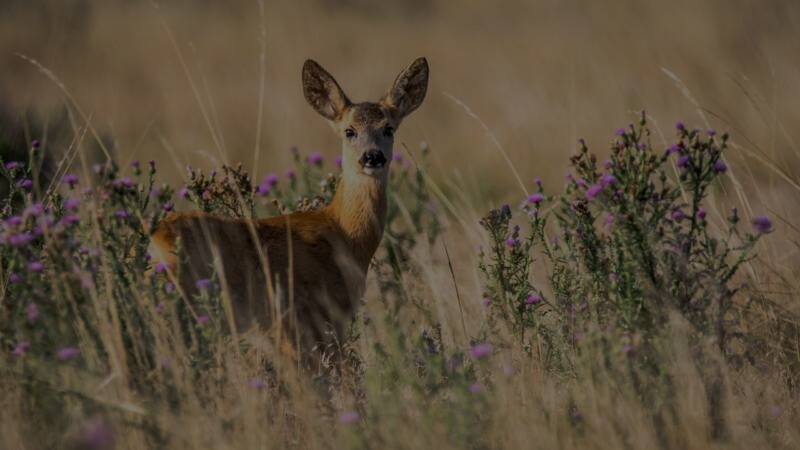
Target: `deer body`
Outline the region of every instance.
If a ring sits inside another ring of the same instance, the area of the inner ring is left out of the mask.
[[[364,291],[369,264],[381,240],[386,218],[386,187],[393,143],[393,133],[404,117],[421,104],[427,87],[428,63],[421,57],[400,74],[387,95],[377,103],[351,103],[334,79],[315,62],[308,60],[303,67],[303,86],[306,99],[333,127],[343,139],[342,176],[331,204],[317,211],[302,212],[259,220],[239,220],[198,213],[174,214],[165,219],[152,233],[150,252],[155,261],[165,262],[186,296],[196,292],[195,282],[217,273],[220,283],[230,296],[236,325],[241,330],[257,324],[267,328],[279,321],[287,330],[287,336],[298,335],[301,353],[329,341],[329,334],[340,337]]]

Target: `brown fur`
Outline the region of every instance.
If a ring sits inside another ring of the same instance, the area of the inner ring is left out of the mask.
[[[369,150],[381,150],[391,162],[392,140],[385,127],[397,127],[404,116],[418,106],[424,96],[424,87],[415,86],[416,98],[400,98],[406,91],[395,85],[382,103],[351,103],[334,79],[317,64],[309,61],[304,65],[303,83],[306,99],[320,114],[329,119],[338,133],[348,129],[358,130],[359,138],[343,139],[343,175],[331,204],[321,210],[251,221],[223,218],[200,213],[174,214],[165,219],[152,233],[151,253],[156,261],[167,262],[183,293],[190,298],[195,291],[195,280],[211,277],[215,272],[230,295],[236,326],[241,330],[257,325],[268,327],[281,324],[285,336],[299,336],[300,351],[305,354],[313,348],[330,343],[332,338],[340,337],[364,291],[368,267],[381,239],[385,224],[388,163],[383,170],[368,171],[359,166],[358,156]],[[398,80],[413,79],[427,84],[427,63],[419,59],[409,69],[425,73],[401,74]]]

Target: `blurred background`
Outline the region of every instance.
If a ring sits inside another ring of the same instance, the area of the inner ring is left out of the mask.
[[[290,146],[323,153],[331,161],[339,149],[339,140],[303,100],[299,71],[305,58],[316,59],[335,76],[353,100],[377,100],[399,71],[417,56],[428,57],[432,75],[427,102],[407,120],[397,138],[414,152],[422,141],[431,145],[434,170],[461,179],[464,187],[495,203],[522,195],[497,147],[505,149],[525,184],[530,186],[535,175],[559,185],[578,138],[584,137],[592,150],[604,155],[615,129],[635,121],[639,110],[646,109],[656,129],[652,140],[659,147],[673,137],[675,121],[731,132],[738,146],[727,155],[734,172],[747,170],[749,182],[774,190],[755,189],[756,196],[795,198],[800,158],[800,107],[800,3],[795,1],[723,0],[507,1],[493,2],[420,0],[380,2],[369,0],[242,0],[236,1],[4,0],[0,9],[0,106],[3,114],[21,124],[38,116],[44,124],[70,122],[64,141],[53,139],[52,152],[64,148],[88,119],[121,162],[154,159],[166,170],[161,176],[175,185],[185,163],[207,168],[223,161],[242,162],[260,176],[288,165]],[[19,54],[35,60],[53,73],[49,76]],[[790,207],[778,201],[770,209]],[[41,132],[28,128],[28,139]]]

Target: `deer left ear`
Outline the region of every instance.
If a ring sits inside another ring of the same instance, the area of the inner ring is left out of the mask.
[[[382,100],[385,105],[395,110],[399,116],[399,118],[403,118],[418,108],[424,100],[427,90],[429,71],[429,67],[426,58],[418,58],[399,74],[392,87]]]

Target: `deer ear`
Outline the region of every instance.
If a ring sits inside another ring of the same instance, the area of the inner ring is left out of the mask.
[[[335,79],[316,62],[310,59],[305,61],[302,71],[302,82],[304,95],[308,103],[322,116],[330,120],[336,120],[341,117],[344,111],[351,103]]]
[[[406,116],[419,107],[425,98],[428,83],[429,67],[426,58],[418,58],[399,74],[392,87],[383,99],[384,104],[396,110],[401,118]]]

